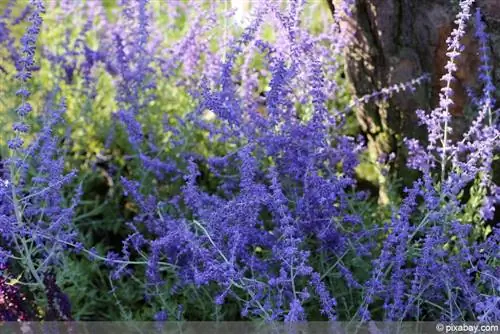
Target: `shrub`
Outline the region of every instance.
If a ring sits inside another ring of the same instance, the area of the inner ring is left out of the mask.
[[[23,9],[10,0],[0,20],[0,44],[7,46],[0,57],[7,88],[0,92],[16,115],[6,120],[10,140],[3,144],[0,192],[0,261],[29,286],[36,304],[47,306],[46,319],[105,319],[149,319],[223,320],[258,319],[291,321],[314,320],[499,320],[498,225],[492,213],[500,197],[491,166],[498,152],[499,132],[486,30],[478,9],[474,24],[481,60],[478,80],[483,87],[473,100],[477,115],[469,130],[457,141],[450,140],[450,106],[453,102],[452,82],[473,10],[473,0],[461,0],[455,28],[448,39],[447,61],[439,103],[432,111],[416,111],[429,136],[425,142],[405,138],[410,154],[407,165],[420,174],[411,186],[399,192],[397,179],[388,206],[379,205],[357,178],[364,152],[364,139],[356,133],[350,111],[358,105],[405,93],[429,78],[428,74],[362,97],[350,96],[343,74],[342,52],[354,39],[328,20],[313,23],[306,15],[324,10],[299,0],[256,3],[250,20],[233,27],[232,12],[214,1],[171,2],[124,1],[106,8],[100,2],[60,3],[33,0]],[[100,302],[84,300],[80,287],[90,291],[111,290]],[[350,15],[351,1],[344,1],[334,20]],[[60,23],[58,30],[43,29],[43,20]],[[5,290],[12,300],[21,296],[14,286]],[[385,172],[392,157],[381,157],[379,167]],[[19,305],[19,312],[4,317],[28,318]],[[19,23],[27,30],[17,41]]]

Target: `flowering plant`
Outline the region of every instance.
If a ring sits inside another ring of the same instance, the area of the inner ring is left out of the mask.
[[[0,70],[9,88],[0,92],[16,115],[6,117],[8,142],[0,142],[2,153],[0,172],[0,265],[8,264],[20,284],[28,285],[35,301],[48,306],[46,319],[100,319],[117,304],[119,313],[109,313],[113,319],[200,320],[258,319],[291,321],[316,320],[500,320],[499,230],[494,211],[500,197],[492,169],[498,151],[499,131],[487,29],[473,0],[462,0],[453,31],[447,41],[447,59],[438,108],[416,111],[428,139],[404,139],[409,151],[407,166],[420,174],[410,185],[390,194],[389,204],[380,204],[360,181],[360,167],[364,162],[365,138],[353,130],[352,108],[409,93],[431,78],[429,73],[360,97],[351,96],[343,74],[343,54],[356,39],[338,22],[350,17],[355,1],[341,1],[334,16],[315,21],[308,20],[324,8],[301,0],[255,2],[247,19],[237,19],[225,2],[122,0],[110,8],[96,0],[47,2],[32,0],[25,7],[10,0],[0,18]],[[479,45],[481,91],[472,95],[476,118],[460,139],[451,138],[453,83],[464,36],[473,24]],[[1,279],[0,290],[17,307],[0,316],[28,320],[20,290]],[[81,286],[92,292],[109,291],[102,303],[93,303],[82,295]],[[392,157],[380,157],[378,167],[385,173]],[[44,21],[61,23],[59,29],[44,28]],[[18,24],[26,31],[19,38]]]

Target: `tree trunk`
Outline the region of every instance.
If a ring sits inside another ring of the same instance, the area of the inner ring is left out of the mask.
[[[446,61],[446,39],[455,27],[454,21],[458,8],[458,1],[446,0],[355,0],[352,17],[344,17],[340,29],[349,34],[354,34],[353,41],[346,50],[346,71],[357,96],[362,96],[399,82],[405,82],[428,72],[431,76],[430,82],[420,87],[412,94],[408,93],[398,94],[384,102],[372,103],[363,106],[356,111],[359,123],[368,140],[370,158],[374,162],[380,154],[392,152],[402,153],[402,137],[423,138],[426,130],[417,126],[416,109],[428,110],[436,106],[441,86],[440,78],[443,74]],[[473,16],[471,22],[468,26],[468,34],[462,39],[465,49],[458,61],[458,71],[455,75],[457,79],[453,84],[455,103],[451,111],[453,118],[452,125],[455,135],[459,135],[468,126],[464,112],[468,100],[466,88],[479,89],[476,76],[479,63],[478,48],[474,35]],[[500,0],[482,0],[477,2],[482,9],[491,39],[491,50],[495,71],[494,76],[500,79],[500,69],[497,65],[500,59]],[[404,163],[404,154],[399,154],[395,168],[403,179],[409,171],[401,167]],[[381,175],[379,184],[381,202],[386,201],[385,181]],[[331,8],[335,8],[336,0],[328,0]]]

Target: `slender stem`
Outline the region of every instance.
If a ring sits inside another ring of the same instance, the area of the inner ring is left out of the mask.
[[[24,252],[26,263],[30,272],[41,287],[45,286],[44,285],[43,281],[35,267],[31,257],[31,253],[28,248],[25,238],[21,236],[19,239],[22,245]],[[19,203],[16,190],[15,184],[11,184],[11,192],[13,204],[14,209],[17,222],[20,228],[22,227],[23,223],[23,217],[22,213],[19,209]],[[15,235],[16,244],[21,253],[23,252],[19,247],[17,240],[19,238]],[[11,166],[11,174],[13,171],[12,164]]]

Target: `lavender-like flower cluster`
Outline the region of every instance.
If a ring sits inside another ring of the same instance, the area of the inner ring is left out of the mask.
[[[45,288],[44,275],[48,268],[59,263],[68,243],[72,242],[75,235],[75,229],[72,223],[73,215],[81,191],[77,189],[69,203],[63,188],[74,180],[76,172],[66,172],[59,138],[56,134],[57,127],[63,123],[63,115],[66,110],[66,104],[63,98],[59,106],[55,104],[56,89],[47,95],[40,128],[27,147],[23,146],[24,140],[21,135],[27,136],[30,129],[27,123],[27,117],[34,109],[26,99],[31,95],[28,84],[36,67],[35,62],[35,54],[37,39],[40,34],[43,21],[42,16],[45,12],[43,1],[33,0],[29,5],[30,14],[28,18],[30,25],[20,41],[21,49],[14,61],[18,71],[15,77],[20,84],[15,94],[22,99],[21,105],[16,109],[18,120],[14,122],[13,130],[16,134],[15,138],[8,141],[9,154],[0,166],[0,262],[3,266],[7,261],[24,262],[22,270],[23,282],[28,281],[41,290]]]
[[[76,253],[104,263],[111,282],[139,283],[158,320],[182,319],[193,303],[189,291],[201,291],[217,312],[229,304],[237,307],[238,318],[288,321],[321,320],[500,320],[499,226],[493,213],[500,200],[500,189],[494,182],[492,167],[499,148],[500,137],[487,29],[477,8],[474,25],[479,45],[481,91],[474,94],[475,118],[460,140],[451,140],[452,85],[474,8],[474,0],[463,0],[448,42],[447,59],[438,106],[429,112],[417,111],[420,122],[427,130],[428,140],[404,139],[409,151],[408,166],[420,174],[388,207],[373,208],[373,199],[358,184],[359,166],[365,147],[363,138],[346,135],[348,113],[361,104],[406,93],[430,78],[428,74],[340,104],[343,83],[338,81],[345,46],[354,41],[338,24],[356,2],[342,0],[329,29],[317,35],[304,19],[308,6],[304,0],[256,2],[244,27],[236,23],[233,12],[213,1],[161,2],[121,0],[110,19],[100,1],[89,0],[81,4],[51,4],[47,12],[42,0],[32,0],[26,8],[29,25],[16,52],[14,35],[7,28],[24,20],[12,17],[13,0],[0,18],[0,45],[6,45],[7,55],[0,54],[0,61],[11,60],[17,70],[15,97],[21,100],[13,127],[14,138],[7,143],[9,155],[0,164],[0,264],[10,263],[23,280],[42,291],[50,310],[49,318],[72,320],[69,297],[56,285],[57,268]],[[102,154],[111,156],[105,173],[124,212],[116,215],[120,239],[101,254],[77,222],[94,216],[94,209],[86,213],[80,198],[88,196],[83,183],[87,162],[78,165],[80,151],[71,146],[77,132],[68,120],[81,118],[98,126],[109,125],[98,143]],[[35,56],[44,18],[62,8],[69,18],[82,17],[81,24],[65,30],[64,47],[42,46],[40,56],[51,70],[51,86],[35,105],[34,85]],[[13,288],[4,289],[0,278],[0,297],[18,298]],[[171,102],[183,99],[181,110],[172,110]],[[107,120],[100,119],[100,107],[110,111]],[[0,62],[0,72],[7,72]]]

